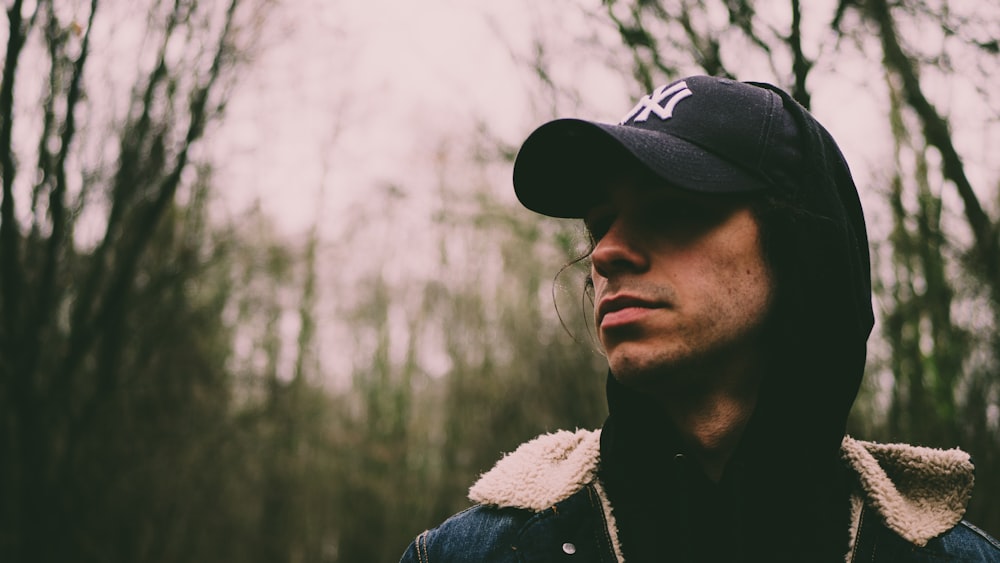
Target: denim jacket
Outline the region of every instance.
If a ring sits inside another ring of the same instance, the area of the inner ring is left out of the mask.
[[[470,489],[470,498],[478,504],[448,519],[437,528],[421,533],[404,553],[401,563],[473,562],[516,563],[562,561],[578,563],[624,563],[613,512],[597,475],[600,432],[579,431],[550,434],[532,440],[504,458]],[[972,465],[967,454],[958,450],[937,450],[898,444],[877,444],[845,438],[841,450],[843,460],[857,476],[860,487],[852,496],[851,539],[844,556],[847,562],[1000,562],[1000,543],[961,518],[972,489]],[[664,545],[664,561],[672,561],[671,547]]]

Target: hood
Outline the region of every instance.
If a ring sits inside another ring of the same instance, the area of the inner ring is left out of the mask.
[[[839,459],[847,418],[863,378],[869,336],[874,322],[871,298],[870,261],[865,223],[859,197],[846,161],[829,133],[803,108],[783,92],[767,84],[755,84],[774,93],[789,118],[781,120],[793,141],[795,157],[789,160],[756,211],[761,227],[762,247],[777,284],[774,308],[765,329],[764,374],[754,410],[720,484],[739,515],[727,525],[734,536],[724,543],[747,542],[749,550],[767,551],[768,545],[751,545],[765,526],[794,505],[801,518],[788,524],[792,538],[785,547],[791,552],[815,545],[818,553],[812,560],[834,560],[842,550],[849,514],[845,493],[851,485]],[[619,508],[619,521],[628,522],[628,532],[645,525],[655,528],[649,517],[656,498],[683,497],[690,484],[672,461],[683,449],[676,433],[658,406],[647,397],[618,383],[611,375],[608,379],[609,417],[603,429],[601,475]],[[633,546],[657,535],[650,531],[626,538]],[[672,521],[685,521],[685,515],[676,515]],[[700,498],[690,506],[701,506],[705,498]],[[655,551],[655,541],[646,550]]]
[[[798,130],[800,165],[778,181],[776,203],[764,211],[763,245],[779,286],[767,344],[769,364],[756,407],[743,440],[745,447],[769,456],[785,451],[788,443],[802,444],[797,457],[824,459],[835,457],[845,432],[847,417],[860,386],[864,370],[868,339],[874,323],[871,295],[870,259],[864,218],[859,197],[848,166],[833,138],[807,111],[784,92],[766,84],[756,84],[777,94]]]

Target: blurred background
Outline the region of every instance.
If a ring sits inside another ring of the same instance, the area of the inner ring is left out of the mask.
[[[425,0],[4,0],[0,112],[0,562],[395,562],[414,535],[467,505],[465,489],[503,453],[541,432],[602,424],[604,364],[590,330],[581,266],[563,267],[586,248],[577,224],[537,217],[517,206],[510,185],[511,163],[521,139],[553,116],[582,116],[614,122],[653,87],[686,74],[706,73],[773,82],[788,89],[832,131],[851,162],[870,223],[878,321],[871,343],[867,379],[851,420],[851,433],[862,438],[964,448],[977,462],[976,499],[967,517],[1000,536],[1000,471],[1000,24],[1000,3],[969,0],[547,0]]]

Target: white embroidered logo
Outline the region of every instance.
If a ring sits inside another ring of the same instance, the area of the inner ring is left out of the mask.
[[[619,123],[624,124],[630,120],[637,122],[645,122],[649,118],[651,113],[655,113],[661,120],[666,120],[672,117],[673,110],[680,101],[692,95],[685,82],[681,81],[671,86],[662,86],[650,94],[642,98]]]

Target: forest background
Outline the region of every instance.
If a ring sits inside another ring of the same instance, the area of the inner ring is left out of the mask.
[[[965,448],[977,461],[976,499],[967,516],[997,536],[1000,532],[1000,466],[1000,90],[1000,4],[971,1],[577,0],[426,3],[247,0],[5,0],[0,114],[0,560],[14,562],[395,561],[414,535],[467,505],[465,490],[499,455],[541,432],[602,424],[604,365],[590,332],[581,269],[560,267],[585,247],[578,225],[534,216],[515,205],[509,171],[519,141],[546,118],[574,115],[616,121],[638,96],[680,75],[703,73],[774,82],[794,93],[838,137],[854,169],[870,225],[878,318],[866,380],[849,425],[862,438]]]

